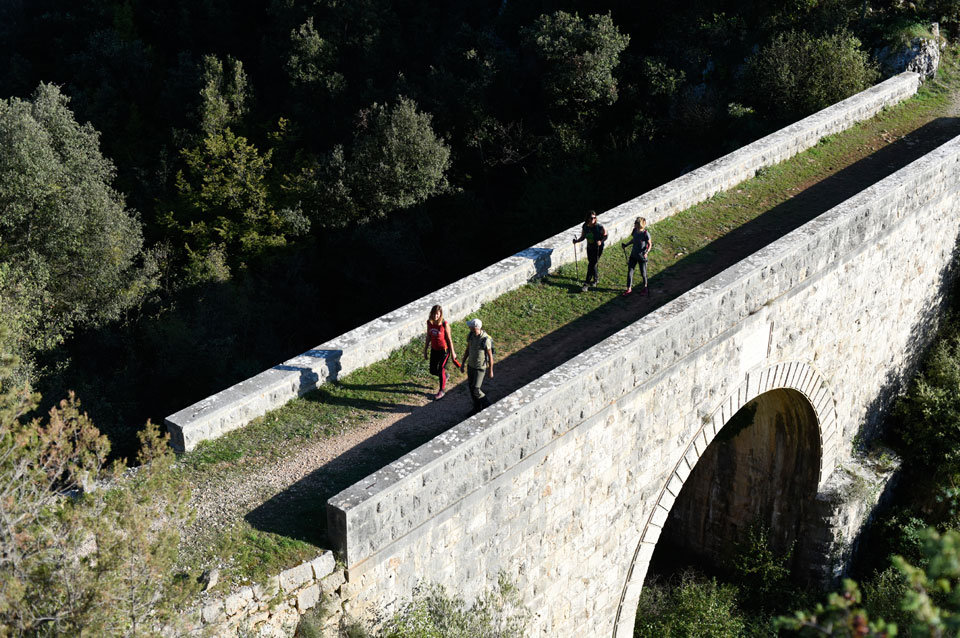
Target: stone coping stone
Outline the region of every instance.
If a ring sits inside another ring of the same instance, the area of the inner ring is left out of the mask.
[[[570,236],[579,234],[579,223],[542,242],[442,288],[179,411],[164,419],[176,451],[191,451],[199,442],[219,437],[324,384],[387,357],[389,353],[421,335],[430,307],[441,302],[450,321],[464,318],[484,304],[576,258]],[[907,71],[788,126],[599,215],[613,241],[630,235],[635,217],[644,216],[651,225],[754,176],[759,169],[779,163],[815,145],[821,138],[841,131],[915,94],[920,83],[920,75]]]
[[[960,140],[959,136],[734,265],[553,370],[328,500],[328,530],[337,551],[341,552],[352,578],[377,562],[370,558],[400,542],[432,519],[456,510],[456,505],[567,433],[645,383],[653,382],[672,365],[724,334],[777,298],[875,242],[903,222],[905,214],[956,195],[960,187]]]

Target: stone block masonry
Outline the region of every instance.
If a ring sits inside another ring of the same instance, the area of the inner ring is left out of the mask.
[[[344,607],[349,608],[349,592],[345,590],[343,569],[337,567],[332,552],[325,551],[316,558],[289,569],[259,585],[244,587],[222,598],[210,598],[183,616],[183,626],[165,631],[163,635],[184,635],[211,638],[234,638],[244,636],[263,638],[285,638],[294,635],[303,614],[321,604],[325,612],[322,629],[324,637],[337,638],[341,622],[347,618]]]
[[[884,409],[883,401],[911,370],[931,333],[954,274],[960,228],[960,138],[955,139],[733,266],[329,500],[329,531],[344,559],[357,607],[385,608],[408,595],[419,580],[440,582],[470,600],[492,585],[502,570],[516,583],[534,615],[532,636],[631,636],[636,605],[647,567],[669,512],[704,450],[741,406],[774,389],[786,389],[808,401],[817,435],[815,488],[826,490],[837,465],[848,461],[854,435]]]
[[[462,318],[497,297],[574,259],[570,236],[579,232],[579,223],[553,237],[434,292],[190,406],[164,419],[175,447],[179,451],[191,450],[201,441],[218,437],[332,380],[387,357],[390,352],[422,334],[426,314],[434,303],[442,303],[450,320]],[[921,78],[915,73],[903,73],[748,145],[602,214],[601,219],[614,240],[629,235],[634,217],[645,216],[651,224],[698,203],[753,176],[759,168],[771,166],[815,145],[818,141],[915,94]]]

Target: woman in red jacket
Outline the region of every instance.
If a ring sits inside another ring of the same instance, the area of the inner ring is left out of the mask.
[[[444,320],[442,306],[434,305],[430,312],[427,324],[424,357],[430,359],[430,373],[439,376],[440,388],[434,399],[439,399],[444,396],[447,379],[446,366],[451,355],[456,360],[455,352],[448,322]]]

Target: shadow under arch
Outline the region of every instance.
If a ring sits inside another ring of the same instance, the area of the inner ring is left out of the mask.
[[[613,638],[629,638],[633,635],[635,612],[651,558],[671,509],[694,468],[711,443],[740,409],[761,396],[778,390],[790,390],[794,392],[781,394],[774,401],[793,403],[795,407],[805,404],[815,422],[819,445],[818,466],[816,476],[816,492],[820,491],[834,468],[841,435],[837,417],[834,395],[826,379],[811,362],[785,361],[747,372],[739,384],[702,420],[700,428],[693,435],[662,486],[655,505],[646,520],[630,564],[622,591],[613,630]],[[797,397],[799,402],[791,399],[790,395]]]

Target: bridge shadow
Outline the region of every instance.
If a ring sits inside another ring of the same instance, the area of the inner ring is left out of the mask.
[[[650,278],[651,296],[615,296],[601,306],[497,362],[495,379],[485,382],[484,389],[493,401],[500,399],[741,260],[960,134],[960,118],[940,118],[828,177],[719,238]],[[466,418],[471,405],[465,382],[456,383],[458,373],[452,373],[446,398],[418,407],[363,401],[337,397],[321,391],[306,395],[313,400],[387,412],[410,412],[394,423],[346,451],[249,512],[244,519],[255,528],[326,547],[326,500],[339,492],[452,427]],[[579,292],[579,282],[568,276],[551,275],[542,280],[543,284]],[[929,323],[936,321],[937,309],[930,309],[918,323],[915,338],[919,344]],[[601,291],[617,291],[605,265]],[[608,251],[601,262],[621,264],[615,271],[620,274],[626,266]],[[420,393],[415,383],[393,391]],[[891,379],[890,388],[899,387],[899,379]]]

